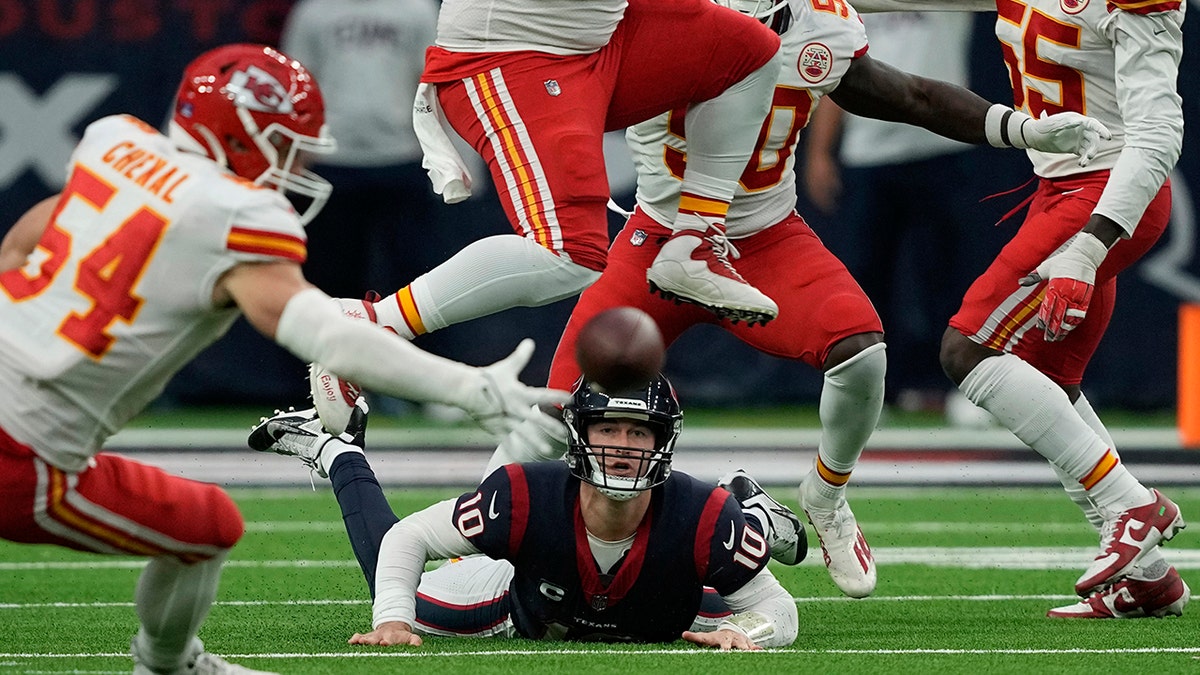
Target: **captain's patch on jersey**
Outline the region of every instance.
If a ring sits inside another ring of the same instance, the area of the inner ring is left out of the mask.
[[[815,84],[820,82],[826,78],[832,70],[833,62],[833,55],[830,49],[822,43],[814,42],[804,46],[799,55],[797,65],[798,72],[807,82]]]

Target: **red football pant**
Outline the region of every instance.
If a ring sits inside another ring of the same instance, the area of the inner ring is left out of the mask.
[[[675,304],[649,292],[645,273],[671,232],[638,209],[614,241],[606,271],[580,297],[561,338],[551,368],[548,386],[569,391],[581,372],[573,355],[578,332],[595,314],[617,306],[634,306],[646,312],[655,320],[668,346],[688,328],[702,323],[717,324],[751,346],[770,355],[801,361],[820,370],[831,347],[841,340],[860,333],[882,332],[882,325],[870,301],[842,263],[828,251],[804,220],[796,214],[761,232],[734,242],[740,254],[735,263],[746,280],[776,300],[780,308],[779,316],[764,326],[752,327],[719,319],[707,310],[691,304]]]
[[[1097,271],[1093,295],[1084,321],[1062,341],[1046,342],[1043,330],[1036,327],[1038,306],[1045,292],[1046,282],[1024,288],[1017,283],[1083,227],[1091,215],[1109,177],[1107,169],[1063,180],[1041,179],[1022,226],[989,267],[968,289],[958,312],[951,319],[949,325],[978,344],[1019,356],[1060,386],[1077,386],[1109,323],[1115,302],[1117,274],[1141,258],[1157,241],[1169,223],[1171,197],[1169,180],[1148,206],[1131,239],[1119,239]]]
[[[98,553],[145,556],[173,556],[184,562],[196,562],[208,559],[234,546],[243,533],[243,519],[229,496],[218,486],[176,477],[156,468],[110,453],[99,453],[86,470],[72,475],[40,459],[29,447],[19,444],[0,429],[0,537],[15,542],[49,544]]]
[[[605,208],[609,194],[602,144],[604,131],[621,129],[668,111],[713,98],[768,62],[779,48],[778,36],[756,20],[705,0],[632,0],[608,45],[593,54],[575,56],[559,56],[532,51],[501,53],[453,53],[436,47],[428,49],[423,81],[437,83],[439,101],[452,127],[485,159],[505,211],[515,232],[590,269],[603,270],[608,242]]]

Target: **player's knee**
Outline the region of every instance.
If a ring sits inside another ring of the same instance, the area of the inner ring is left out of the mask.
[[[991,355],[991,351],[973,342],[954,328],[950,327],[944,332],[939,353],[940,364],[944,372],[956,385],[960,384],[984,356]]]
[[[823,370],[828,372],[853,359],[874,345],[884,343],[884,337],[882,333],[876,332],[865,332],[849,336],[838,341],[829,349],[823,363]],[[881,359],[887,358],[881,355]]]
[[[244,533],[244,522],[241,514],[231,497],[222,489],[213,485],[206,495],[197,517],[203,517],[211,524],[211,528],[207,535],[209,540],[204,543],[226,549],[232,548],[241,538]]]

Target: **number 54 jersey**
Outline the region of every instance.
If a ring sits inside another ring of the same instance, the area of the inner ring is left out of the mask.
[[[792,213],[796,204],[794,161],[798,138],[820,99],[837,87],[853,59],[866,53],[868,46],[866,31],[856,11],[844,0],[789,0],[794,22],[781,38],[782,65],[773,97],[771,110],[760,131],[757,145],[743,174],[727,215],[726,225],[729,238],[743,238],[776,224]],[[682,178],[686,162],[685,109],[676,109],[628,129],[626,134],[637,172],[637,205],[660,224],[670,227],[677,211]]]
[[[81,470],[106,439],[157,397],[173,374],[230,328],[239,310],[214,304],[214,287],[224,272],[240,262],[304,261],[306,253],[304,232],[289,203],[280,193],[245,182],[206,158],[178,151],[165,136],[133,117],[115,115],[89,125],[68,166],[69,177],[44,234],[25,265],[0,275],[0,428],[63,470]]]

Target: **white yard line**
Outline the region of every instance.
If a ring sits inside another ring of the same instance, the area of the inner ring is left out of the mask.
[[[1077,569],[1094,556],[1095,549],[1088,547],[872,547],[878,565],[912,564],[973,569],[1041,570]],[[136,569],[144,566],[145,560],[114,560],[98,559],[94,561],[65,562],[58,561],[0,562],[0,571],[36,571],[102,569]],[[337,560],[230,560],[224,567],[253,569],[272,568],[357,568],[357,562],[350,559]],[[1171,548],[1163,548],[1165,557],[1178,569],[1200,569],[1200,548]],[[819,555],[810,555],[800,564],[806,566],[818,566],[823,564]]]

